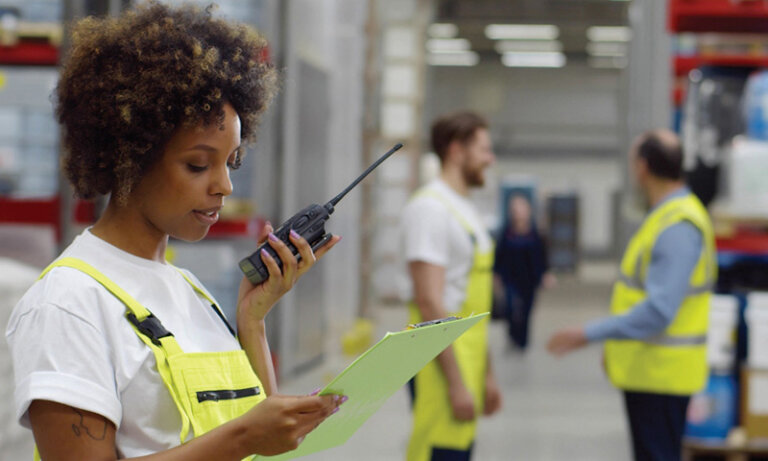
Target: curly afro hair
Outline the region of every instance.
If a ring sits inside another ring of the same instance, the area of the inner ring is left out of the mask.
[[[88,198],[110,194],[122,204],[146,171],[159,157],[168,141],[179,128],[222,123],[224,115],[223,106],[229,102],[240,117],[244,144],[253,141],[260,116],[269,104],[277,85],[276,70],[262,58],[266,55],[266,41],[250,27],[212,17],[211,8],[201,9],[189,6],[172,8],[153,1],[115,18],[85,18],[73,26],[71,50],[63,65],[57,89],[57,118],[65,129],[64,146],[67,153],[63,161],[63,167],[78,196]]]

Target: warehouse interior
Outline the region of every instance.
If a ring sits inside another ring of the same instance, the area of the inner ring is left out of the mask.
[[[268,39],[268,58],[279,71],[280,88],[240,169],[231,173],[235,191],[204,241],[170,243],[169,262],[192,271],[217,299],[227,317],[234,319],[241,273],[237,263],[255,249],[266,221],[276,225],[311,203],[325,203],[397,142],[405,146],[338,203],[325,229],[344,238],[280,302],[265,320],[282,394],[306,394],[328,382],[387,333],[408,325],[407,303],[413,298],[402,246],[401,214],[416,189],[439,175],[440,163],[430,148],[429,126],[439,115],[467,108],[487,117],[496,159],[486,175],[486,184],[470,195],[489,232],[496,237],[507,222],[508,197],[521,192],[531,200],[535,226],[546,238],[548,263],[554,282],[539,292],[532,317],[530,346],[522,351],[510,345],[502,318],[490,321],[489,348],[503,400],[501,411],[479,422],[473,460],[631,460],[632,448],[621,396],[605,375],[602,346],[594,344],[566,358],[549,355],[546,340],[558,329],[608,315],[621,255],[647,213],[632,176],[629,152],[637,136],[651,129],[670,129],[681,137],[687,186],[707,207],[716,236],[718,277],[709,313],[708,349],[709,377],[706,388],[690,398],[681,460],[768,460],[768,286],[768,36],[768,0],[216,0],[215,16],[250,24]],[[62,134],[54,116],[54,91],[71,21],[90,15],[116,16],[136,3],[129,0],[0,0],[0,274],[0,322],[4,330],[15,304],[60,251],[99,217],[107,202],[76,199],[59,166]],[[305,457],[309,460],[404,460],[412,421],[406,388],[392,396],[345,444]],[[18,424],[11,397],[0,400],[0,459],[31,459],[33,435]],[[4,340],[0,344],[0,387],[13,389],[13,365]],[[208,6],[212,1],[159,0],[163,4]]]

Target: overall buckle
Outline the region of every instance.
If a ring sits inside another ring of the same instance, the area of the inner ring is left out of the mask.
[[[158,318],[151,313],[143,321],[139,321],[135,315],[129,312],[126,316],[127,318],[141,333],[150,338],[153,344],[160,346],[163,344],[158,339],[169,336],[173,336],[162,324]]]

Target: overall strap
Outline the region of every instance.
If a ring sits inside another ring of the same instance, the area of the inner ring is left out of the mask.
[[[477,238],[473,227],[466,219],[446,198],[436,191],[429,189],[423,189],[416,193],[415,197],[420,197],[425,196],[434,198],[443,204],[454,217],[458,220],[460,224],[468,233],[472,242],[473,246],[477,246]]]
[[[138,337],[151,349],[155,357],[159,374],[167,387],[179,411],[182,420],[181,443],[185,441],[190,429],[190,420],[178,396],[179,392],[175,387],[167,357],[183,354],[182,350],[172,334],[166,330],[155,316],[129,294],[101,272],[81,259],[69,257],[64,257],[53,262],[41,273],[40,278],[44,277],[49,271],[56,267],[69,267],[80,271],[92,277],[117,298],[126,306],[126,317],[131,324]]]
[[[231,334],[237,339],[237,335],[220,308],[216,302],[212,298],[212,297],[191,280],[184,271],[174,266],[173,266],[180,274],[193,288],[198,294],[207,300],[212,308],[223,322]]]

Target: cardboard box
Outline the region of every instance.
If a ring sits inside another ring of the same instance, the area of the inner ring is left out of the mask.
[[[768,440],[768,369],[760,369],[745,367],[742,369],[741,396],[741,423],[749,440],[762,439]]]

